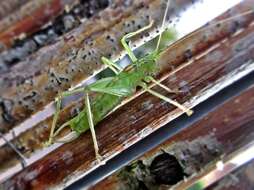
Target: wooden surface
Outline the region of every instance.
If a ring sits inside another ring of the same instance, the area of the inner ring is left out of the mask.
[[[207,190],[244,190],[250,190],[254,189],[254,160],[251,161],[238,168],[223,178],[207,188]]]
[[[3,19],[5,17],[18,9],[23,5],[30,1],[31,0],[2,0],[0,3],[0,19]]]
[[[17,11],[8,16],[4,17],[0,22],[0,41],[2,49],[10,47],[13,43],[15,39],[22,35],[27,35],[36,31],[41,27],[59,14],[64,10],[65,5],[71,4],[71,1],[67,0],[68,1],[54,0],[40,0],[38,1],[31,1],[27,3],[23,6]]]
[[[189,107],[195,106],[229,84],[245,75],[253,69],[254,49],[253,42],[254,25],[250,24],[254,15],[250,14],[245,17],[238,20],[236,25],[234,20],[222,25],[213,25],[213,27],[209,27],[208,32],[204,29],[192,34],[181,41],[181,43],[177,43],[167,49],[159,61],[162,72],[157,76],[165,79],[162,83],[171,88],[180,88],[183,92],[179,94],[167,94],[157,87],[153,88],[161,93],[179,101]],[[97,125],[96,132],[98,137],[100,152],[106,161],[117,154],[143,138],[181,114],[183,113],[174,107],[146,93],[142,93],[138,98],[133,99],[121,107]],[[19,189],[45,189],[51,187],[62,187],[68,185],[97,167],[95,160],[91,138],[89,133],[85,133],[79,139],[68,144],[63,145],[33,164],[27,167],[3,183],[2,187],[7,189],[15,187]],[[50,117],[26,133],[27,143],[23,143],[25,147],[24,153],[28,152],[28,156],[32,154],[34,146],[41,148],[41,142],[46,139],[51,121]],[[248,10],[253,1],[249,0],[244,2],[221,17],[222,18]],[[62,122],[70,116],[71,108],[67,108],[63,113]],[[7,150],[1,149],[3,158]],[[33,138],[29,137],[28,133],[33,134]],[[5,157],[6,161],[11,158]],[[218,137],[218,141],[222,140]],[[198,133],[195,135],[202,135]]]
[[[148,188],[150,187],[162,189],[167,189],[171,186],[158,183],[155,179],[156,176],[152,175],[149,170],[151,164],[155,158],[162,154],[169,153],[175,156],[187,175],[184,180],[180,181],[173,189],[185,189],[196,181],[204,176],[216,167],[216,162],[220,160],[227,160],[230,154],[249,143],[253,142],[254,132],[254,86],[252,86],[239,95],[216,107],[217,108],[200,119],[192,125],[172,137],[158,146],[132,162],[133,167],[132,171],[129,170],[129,166],[124,167],[91,188],[92,189],[100,189],[104,188],[109,189],[140,189],[140,180]],[[242,182],[232,185],[232,189],[235,185],[235,189],[245,189],[246,185],[252,182],[244,179]],[[144,166],[138,169],[142,168],[140,172],[132,172],[136,169],[134,164],[139,162],[142,162]],[[215,189],[225,182],[223,180],[219,183],[208,189]],[[239,178],[243,179],[244,172],[241,172]],[[176,173],[168,177],[173,178]],[[144,176],[140,175],[143,169]],[[162,169],[161,174],[162,176],[163,171]]]
[[[116,6],[115,1],[101,0],[92,0],[82,1],[77,0],[73,1],[65,1],[61,8],[57,13],[51,10],[55,6],[54,3],[47,3],[42,13],[37,11],[36,14],[40,15],[40,19],[44,17],[39,14],[47,13],[48,17],[52,17],[49,22],[44,23],[39,19],[34,18],[30,20],[32,26],[33,22],[44,25],[33,31],[29,30],[29,33],[22,33],[21,35],[13,37],[13,44],[8,48],[4,51],[0,52],[0,75],[9,71],[14,71],[13,67],[26,59],[26,63],[34,59],[32,58],[28,59],[29,57],[40,49],[46,46],[54,44],[66,36],[69,31],[73,34],[72,30],[76,28],[76,29],[89,18],[94,17],[100,12],[110,6]],[[38,2],[40,1],[33,1],[43,8],[44,4]],[[23,9],[27,12],[31,10],[24,5]],[[17,11],[22,12],[22,7]],[[22,18],[16,25],[23,21]],[[39,52],[36,54],[42,56]],[[26,28],[26,25],[21,27]],[[62,10],[64,6],[64,11]]]

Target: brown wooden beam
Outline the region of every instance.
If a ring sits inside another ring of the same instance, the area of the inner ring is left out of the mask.
[[[207,33],[203,30],[197,32],[186,38],[179,43],[168,48],[160,60],[163,70],[161,76],[165,77],[164,84],[171,88],[180,88],[185,92],[177,95],[171,95],[171,98],[176,99],[182,103],[188,101],[187,105],[192,107],[213,94],[216,89],[221,88],[230,83],[234,77],[241,73],[248,72],[252,69],[253,54],[254,48],[252,44],[254,28],[250,23],[253,15],[250,15],[241,19],[240,28],[244,28],[244,30],[236,30],[235,26],[235,22],[222,25],[217,25],[208,31],[213,31],[210,37],[206,37]],[[109,159],[114,155],[119,153],[170,121],[182,113],[181,111],[154,97],[146,93],[144,93],[137,98],[132,100],[110,115],[99,124],[96,129],[101,153],[105,159]],[[43,188],[59,186],[63,186],[71,183],[95,168],[95,160],[93,148],[89,133],[86,133],[77,140],[62,146],[43,158],[37,162],[31,165],[5,182],[3,186],[7,188],[17,186],[21,188]],[[36,126],[37,134],[33,134],[33,138],[25,142],[33,142],[27,147],[32,147],[41,146],[41,142],[46,139],[53,118],[49,118]],[[246,10],[253,1],[245,1],[235,8],[233,12],[237,10],[242,11]],[[67,108],[63,113],[61,122],[70,117],[72,108]],[[186,56],[186,51],[193,52],[193,57]],[[169,95],[157,88],[154,89],[168,96]],[[170,72],[173,64],[174,70]],[[232,10],[225,15],[230,15]],[[35,174],[30,179],[31,173]],[[171,58],[176,55],[176,59]]]
[[[170,185],[163,184],[159,181],[160,177],[155,175],[156,174],[163,176],[167,170],[171,170],[165,178],[172,179],[179,177],[180,173],[174,173],[173,163],[168,165],[161,162],[162,166],[159,167],[163,168],[156,173],[151,170],[152,162],[154,165],[157,159],[166,153],[169,153],[174,156],[181,165],[186,176],[184,176],[185,180],[179,180],[174,189],[185,189],[198,180],[207,174],[216,167],[216,162],[220,160],[225,160],[229,159],[231,154],[253,141],[254,131],[254,98],[254,85],[239,95],[231,99],[219,106],[214,110],[203,117],[186,129],[183,130],[155,148],[149,151],[134,161],[128,166],[122,168],[113,174],[92,187],[91,189],[101,189],[102,187],[108,189],[137,189],[141,188],[140,184],[146,185],[147,187],[162,188],[169,188],[172,186]],[[246,187],[247,180],[242,181],[229,187],[238,187],[235,189]],[[219,186],[223,181],[216,183],[215,187]],[[244,175],[244,171],[240,175]],[[229,175],[226,179],[230,179]],[[167,163],[165,159],[164,163]],[[226,182],[224,186],[226,188]],[[238,186],[242,184],[244,186]]]
[[[242,190],[242,189],[246,190],[250,190],[254,189],[254,160],[251,161],[238,168],[230,173],[226,176],[221,179],[207,188],[205,189],[210,190],[215,190],[213,189],[220,190]]]
[[[18,9],[23,5],[30,1],[31,0],[2,0],[0,3],[0,19],[2,19],[6,17],[10,14],[17,10]]]
[[[20,37],[20,35],[28,35],[36,31],[49,21],[54,18],[58,15],[63,11],[66,5],[71,4],[71,1],[67,0],[68,1],[56,0],[40,0],[38,1],[31,1],[27,3],[18,10],[12,14],[6,17],[0,21],[0,41],[1,45],[0,49],[7,48],[11,46],[16,38]]]

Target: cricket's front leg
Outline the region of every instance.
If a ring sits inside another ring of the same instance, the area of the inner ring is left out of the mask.
[[[154,22],[153,20],[148,24],[150,25],[145,26],[142,28],[134,32],[132,32],[127,34],[122,37],[121,42],[123,46],[126,51],[132,62],[136,62],[137,60],[137,59],[130,47],[127,43],[126,41],[127,39],[139,34],[148,29],[151,28]]]
[[[101,59],[104,65],[105,64],[106,65],[117,75],[122,71],[122,68],[121,68],[116,64],[110,60],[105,57],[102,57]]]
[[[96,158],[100,163],[102,160],[102,158],[100,154],[99,155],[99,150],[98,143],[96,137],[96,135],[94,127],[93,118],[91,110],[90,102],[88,92],[85,92],[85,104],[87,115],[87,117],[88,121],[92,136],[93,144],[94,142],[94,147]]]

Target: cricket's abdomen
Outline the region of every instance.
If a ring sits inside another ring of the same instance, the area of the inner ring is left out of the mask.
[[[120,104],[124,97],[125,97],[129,96],[135,92],[138,85],[144,78],[145,77],[142,72],[140,72],[133,70],[135,71],[129,72],[131,73],[126,72],[122,72],[118,75],[116,77],[108,86],[108,87],[117,89],[120,91],[124,92],[123,96],[119,96],[108,94],[105,93],[97,96],[93,102],[91,106],[92,111],[93,115],[93,121],[95,126],[98,122],[99,122],[112,110],[118,105]],[[89,125],[86,112],[85,109],[83,111],[79,113],[76,117],[71,120],[70,125],[71,129],[75,131],[80,134],[88,130],[89,129]]]
[[[116,96],[108,94],[102,94],[104,95],[99,95],[94,101],[94,102],[91,106],[93,117],[93,121],[95,126],[98,122],[99,122],[115,107],[120,103],[123,98],[123,97]],[[70,121],[70,125],[71,129],[80,134],[88,130],[89,129],[89,125],[86,111],[84,108],[82,112],[81,112],[75,117]]]

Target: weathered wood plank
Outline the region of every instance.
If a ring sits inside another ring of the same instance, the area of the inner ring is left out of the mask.
[[[117,1],[99,0],[92,0],[82,1],[73,1],[71,5],[66,5],[64,10],[56,18],[52,18],[51,21],[46,24],[37,31],[31,34],[25,36],[23,35],[22,39],[16,39],[12,46],[8,49],[0,53],[0,75],[4,73],[9,73],[12,67],[20,62],[28,59],[31,54],[33,54],[40,49],[50,44],[53,44],[59,41],[59,37],[64,39],[64,35],[80,25],[84,21],[98,14],[102,10],[109,6],[114,6]]]
[[[227,101],[205,116],[201,118],[191,126],[175,135],[166,141],[137,159],[132,164],[132,170],[130,170],[130,166],[126,166],[92,187],[90,189],[101,189],[102,187],[108,189],[140,189],[142,184],[148,188],[151,187],[162,189],[167,189],[172,186],[164,184],[159,181],[160,176],[156,176],[156,174],[151,168],[152,163],[155,164],[154,160],[167,152],[174,156],[181,165],[186,175],[184,182],[183,179],[184,176],[178,176],[183,178],[178,181],[178,183],[173,189],[185,189],[195,182],[196,180],[200,179],[216,167],[216,162],[220,160],[225,160],[230,158],[229,155],[235,152],[240,148],[253,141],[254,131],[254,97],[254,85],[241,94]],[[176,178],[176,176],[181,174],[175,172],[174,168],[165,164],[163,169],[157,171],[158,175],[168,175],[167,178],[172,179]],[[163,163],[167,163],[165,159]],[[239,184],[245,184],[245,182]],[[236,187],[240,187],[238,184]]]
[[[252,15],[248,15],[251,17],[241,18],[243,24],[244,30],[237,31],[235,27],[235,23],[220,25],[213,28],[211,38],[205,38],[199,34],[207,35],[203,30],[197,33],[191,35],[193,42],[187,37],[177,45],[169,47],[165,52],[160,61],[163,69],[165,79],[164,84],[172,88],[178,88],[185,89],[185,93],[171,96],[182,103],[192,98],[188,105],[193,106],[210,96],[219,89],[230,83],[230,81],[242,73],[249,73],[253,68],[253,48],[252,44],[254,27],[249,23],[252,19]],[[173,107],[145,93],[120,108],[109,116],[98,125],[97,129],[97,133],[102,155],[106,160],[122,151],[182,113]],[[64,145],[30,166],[4,183],[4,187],[13,187],[17,185],[21,188],[31,187],[44,188],[48,185],[53,187],[58,185],[61,186],[68,184],[95,168],[94,163],[95,160],[90,135],[86,133],[76,141]],[[37,146],[41,146],[41,143],[45,138],[51,123],[51,117],[48,120],[41,123],[35,128],[38,130],[37,137],[34,133],[34,140],[30,139]],[[62,113],[62,122],[70,116],[70,107]],[[191,58],[185,54],[186,50],[193,52],[193,56],[190,61],[184,62]],[[240,7],[249,8],[248,3],[254,3],[251,1],[245,1]],[[175,67],[173,72],[169,72],[172,68],[172,64]],[[178,58],[172,62],[172,56]],[[236,6],[236,10],[243,10]],[[67,184],[62,184],[64,179]],[[31,178],[31,173],[35,174]],[[30,175],[29,179],[25,177]],[[193,49],[189,50],[190,46]],[[144,131],[147,131],[144,136]]]
[[[210,190],[242,190],[242,189],[246,190],[250,190],[254,189],[254,160],[251,161],[238,168],[224,177],[223,178],[207,188],[205,189]]]
[[[2,0],[0,3],[0,19],[2,19],[18,9],[19,8],[24,4],[30,1],[31,0]]]
[[[65,5],[71,4],[72,0],[61,1],[63,0],[41,0],[37,1],[31,1],[22,6],[21,9],[4,18],[4,19],[0,21],[0,37],[1,49],[10,47],[14,40],[21,35],[31,34],[33,32],[37,30],[53,18],[57,16],[60,12],[64,10]]]

